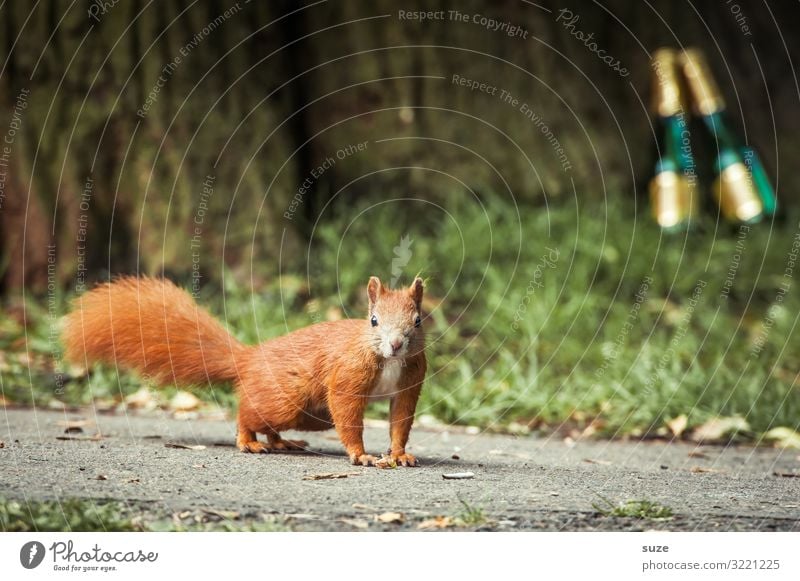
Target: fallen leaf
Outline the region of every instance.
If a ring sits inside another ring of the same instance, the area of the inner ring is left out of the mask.
[[[108,480],[108,477],[105,475],[100,474],[95,477],[95,480],[103,481]]]
[[[715,469],[706,467],[698,466],[693,466],[690,468],[690,472],[695,473],[719,473],[722,471]]]
[[[727,436],[733,435],[738,432],[750,430],[748,422],[742,417],[735,416],[733,417],[717,417],[709,420],[694,430],[692,434],[692,440],[699,442],[712,441],[716,441],[722,439]]]
[[[666,424],[672,434],[676,437],[680,437],[686,428],[688,423],[688,418],[684,413],[667,421]]]
[[[317,518],[314,514],[300,513],[292,513],[290,514],[286,514],[285,517],[287,519],[308,520],[312,520]]]
[[[787,448],[800,449],[800,433],[788,427],[777,427],[770,430],[764,435],[764,439],[773,441],[775,446],[783,448]]]
[[[136,409],[155,409],[158,405],[155,396],[147,387],[143,387],[133,393],[127,396],[124,400],[126,407]]]
[[[366,521],[361,519],[357,519],[341,518],[338,522],[360,529],[366,529],[369,527],[369,523]]]
[[[196,464],[191,466],[193,467],[191,468],[206,468],[206,465],[204,464]]]
[[[185,391],[178,391],[172,398],[169,403],[169,409],[172,411],[192,411],[197,409],[201,404],[201,400],[192,393]]]
[[[346,472],[344,473],[323,473],[319,474],[307,475],[303,476],[302,480],[314,480],[341,479],[346,478],[350,476],[359,476],[362,474],[358,472]]]
[[[443,529],[455,526],[455,523],[452,517],[442,516],[438,516],[431,519],[424,520],[418,524],[417,528],[421,530],[438,529]]]
[[[99,441],[104,439],[101,433],[97,433],[91,436],[57,436],[55,439],[65,441]]]
[[[475,476],[473,472],[460,472],[454,473],[442,474],[443,479],[452,479],[456,480],[465,479],[471,479]]]
[[[775,471],[772,473],[776,476],[782,477],[793,478],[800,477],[800,472],[791,472],[779,471]]]
[[[205,514],[227,520],[236,520],[240,518],[240,513],[235,511],[227,511],[207,509],[201,509]]]
[[[374,507],[365,504],[359,503],[354,503],[351,505],[353,509],[360,510],[374,510]]]
[[[688,457],[707,459],[708,455],[701,451],[697,450],[693,450],[688,453]]]
[[[585,457],[584,462],[591,464],[605,465],[609,465],[613,464],[610,461],[604,460],[586,458]]]
[[[203,450],[207,447],[203,445],[189,445],[177,443],[165,443],[165,447],[170,448],[180,449],[195,450]]]
[[[402,513],[394,512],[386,512],[375,516],[376,521],[389,524],[401,524],[404,522],[405,518]]]
[[[82,427],[72,426],[74,427],[69,427],[65,428],[64,433],[83,433],[83,430],[84,431]]]

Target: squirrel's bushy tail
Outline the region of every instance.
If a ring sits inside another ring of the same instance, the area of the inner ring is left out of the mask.
[[[73,362],[88,365],[97,362],[103,362],[134,370],[161,383],[201,384],[232,380],[237,377],[236,359],[246,348],[224,329],[222,325],[205,310],[197,305],[190,295],[167,280],[147,278],[127,277],[99,286],[77,298],[70,314],[66,316],[62,335],[66,357]]]

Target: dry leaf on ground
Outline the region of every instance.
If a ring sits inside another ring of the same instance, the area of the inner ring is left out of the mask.
[[[133,393],[127,396],[124,400],[126,407],[134,409],[143,409],[147,410],[156,408],[158,405],[155,395],[147,387],[143,387]]]
[[[773,471],[773,475],[781,477],[785,477],[790,478],[800,477],[800,472]]]
[[[165,443],[165,447],[170,448],[180,449],[195,450],[197,451],[206,449],[206,446],[202,445],[189,445],[177,443]]]
[[[680,437],[686,428],[688,423],[688,418],[684,413],[678,416],[667,421],[666,424],[672,434],[676,437]]]
[[[201,404],[201,400],[193,394],[186,391],[178,391],[169,402],[169,410],[177,412],[186,412],[196,410]]]
[[[386,512],[375,516],[376,521],[384,523],[393,524],[401,524],[404,522],[405,518],[403,514],[398,512]]]
[[[418,524],[417,528],[421,530],[438,529],[443,529],[455,526],[454,520],[452,517],[442,516],[438,516],[431,519],[426,519]]]
[[[104,435],[97,433],[91,436],[68,436],[70,435],[62,436],[57,436],[55,439],[65,441],[99,441],[104,439]]]
[[[748,422],[742,417],[735,416],[733,417],[716,417],[709,420],[694,430],[691,437],[695,441],[699,442],[710,441],[717,441],[741,431],[748,431],[750,428]]]
[[[764,439],[772,441],[776,447],[787,448],[800,449],[800,433],[788,427],[777,427],[770,430],[764,435]]]
[[[343,473],[326,473],[307,475],[303,476],[302,480],[310,480],[314,481],[319,480],[338,479],[342,479],[351,476],[359,476],[362,474],[358,472],[347,472]]]

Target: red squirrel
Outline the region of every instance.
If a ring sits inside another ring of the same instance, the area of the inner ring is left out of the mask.
[[[96,362],[112,363],[138,372],[160,383],[198,384],[233,381],[239,399],[237,447],[241,452],[260,453],[307,448],[307,442],[281,439],[280,432],[287,430],[318,431],[335,427],[352,464],[368,466],[417,466],[417,458],[405,451],[426,369],[421,307],[424,281],[417,277],[408,289],[390,290],[376,277],[370,277],[367,287],[369,310],[367,319],[350,319],[317,323],[256,345],[243,345],[185,291],[164,279],[128,277],[101,285],[75,299],[72,312],[67,315],[62,336],[67,359],[88,366]],[[380,458],[366,453],[363,442],[363,417],[368,401],[383,398],[390,398],[390,450]],[[266,434],[267,442],[257,440],[256,433]]]

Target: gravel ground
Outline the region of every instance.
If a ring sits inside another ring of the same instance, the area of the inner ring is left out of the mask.
[[[334,432],[284,435],[309,440],[309,452],[262,455],[243,455],[234,448],[234,422],[202,419],[178,420],[165,413],[142,415],[99,415],[90,409],[76,412],[6,409],[0,412],[0,488],[7,499],[36,500],[75,498],[120,500],[147,518],[168,518],[173,514],[235,517],[238,525],[270,519],[295,530],[414,530],[435,516],[463,517],[464,502],[481,513],[473,522],[455,528],[486,530],[767,530],[800,531],[800,452],[738,446],[699,446],[683,443],[604,441],[566,442],[559,438],[513,437],[439,429],[414,429],[410,449],[421,460],[421,467],[384,470],[349,466]],[[672,508],[675,517],[665,520],[605,516],[594,505],[616,504],[631,500],[649,500]],[[387,428],[378,425],[366,429],[367,450],[374,454],[387,448]],[[89,420],[82,433],[66,434],[63,422],[80,418]],[[442,474],[473,472],[472,479],[446,480]],[[345,478],[312,480],[304,479],[328,473],[348,473]],[[391,522],[382,522],[377,516],[390,512],[402,514]],[[200,449],[176,448],[171,444],[204,447]],[[99,431],[103,439],[89,439]]]

